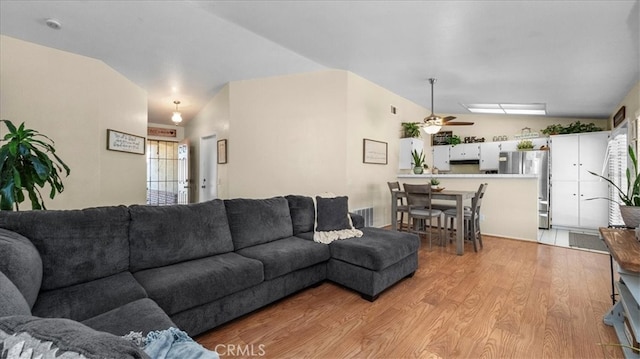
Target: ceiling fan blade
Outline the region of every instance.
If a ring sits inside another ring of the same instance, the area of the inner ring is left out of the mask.
[[[448,123],[444,123],[443,126],[463,126],[474,125],[474,122],[446,122]]]
[[[454,116],[446,116],[448,117],[444,117],[443,120],[445,123],[449,121],[451,121],[457,118]]]

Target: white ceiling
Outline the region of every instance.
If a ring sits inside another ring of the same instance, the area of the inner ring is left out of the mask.
[[[180,100],[184,118],[188,121],[229,81],[249,79],[333,68],[348,70],[425,107],[430,108],[429,76],[438,78],[435,88],[435,113],[468,113],[461,103],[546,103],[549,116],[588,118],[607,118],[640,77],[640,0],[610,1],[327,1],[24,1],[0,0],[0,34],[95,58],[103,61],[148,91],[150,122],[169,124],[174,99]],[[62,24],[62,30],[52,30],[45,25],[46,18],[57,18]]]

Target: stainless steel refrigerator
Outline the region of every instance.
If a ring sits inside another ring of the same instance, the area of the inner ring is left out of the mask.
[[[539,228],[547,229],[550,227],[549,216],[550,203],[549,188],[549,151],[531,150],[529,151],[516,151],[500,152],[499,157],[499,174],[534,174],[538,176],[538,200]]]

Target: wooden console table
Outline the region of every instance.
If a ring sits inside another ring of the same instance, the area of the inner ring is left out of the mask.
[[[625,333],[625,326],[636,338],[640,338],[640,243],[635,237],[635,231],[626,229],[600,228],[599,230],[610,252],[613,306],[604,317],[604,323],[614,327],[620,343],[628,346],[632,346]],[[618,290],[620,300],[615,302],[614,273],[614,260],[617,265],[619,280],[615,283]],[[622,348],[626,358],[640,358],[640,354],[628,348]]]

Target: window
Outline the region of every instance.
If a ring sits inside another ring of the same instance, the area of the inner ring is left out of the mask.
[[[154,140],[147,140],[147,204],[160,206],[163,205],[171,205],[177,203],[178,189],[178,142]]]

